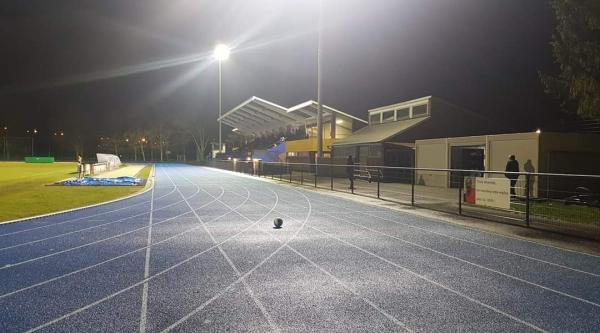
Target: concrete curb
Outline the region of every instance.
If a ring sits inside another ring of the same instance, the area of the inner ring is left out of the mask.
[[[0,221],[0,227],[6,224],[10,224],[42,218],[58,215],[74,212],[103,205],[109,204],[125,200],[144,194],[152,190],[154,186],[155,170],[155,166],[153,163],[149,178],[147,179],[145,187],[139,191],[129,195],[122,197],[103,202],[93,204],[81,207],[78,207],[60,211],[54,212],[28,217],[5,221]]]

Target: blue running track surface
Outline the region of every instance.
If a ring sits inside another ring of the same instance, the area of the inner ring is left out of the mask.
[[[401,212],[366,205],[294,187],[209,168],[166,164],[157,166],[155,189],[137,197],[80,211],[0,226],[0,332],[101,332],[302,331],[487,332],[600,332],[600,257],[478,231]],[[272,228],[275,217],[283,218],[283,229]]]

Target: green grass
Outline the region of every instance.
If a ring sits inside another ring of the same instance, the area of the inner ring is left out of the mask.
[[[532,202],[530,206],[530,212],[531,216],[537,216],[546,218],[550,220],[564,222],[585,224],[594,225],[600,225],[600,208],[577,205],[566,205],[562,202],[558,201],[549,201],[547,202]],[[513,209],[523,212],[525,211],[525,203],[517,205],[511,205]]]
[[[75,186],[71,187],[63,186],[45,186],[58,181],[76,176],[76,163],[30,164],[19,162],[1,162],[0,167],[0,222],[25,217],[31,216],[94,204],[132,194],[143,189],[139,186],[129,187],[97,187]],[[135,176],[147,179],[151,170],[151,166],[147,166]]]

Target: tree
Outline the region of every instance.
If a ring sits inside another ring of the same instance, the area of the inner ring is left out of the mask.
[[[557,19],[557,27],[552,44],[554,58],[561,68],[557,77],[540,73],[540,77],[547,93],[557,97],[561,100],[561,105],[566,111],[575,112],[579,115],[586,118],[600,118],[600,0],[550,0]]]

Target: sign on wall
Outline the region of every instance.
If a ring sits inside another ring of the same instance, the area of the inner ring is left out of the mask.
[[[466,177],[465,177],[465,185],[464,202],[484,206],[505,209],[510,209],[510,183],[509,179],[501,178]]]

